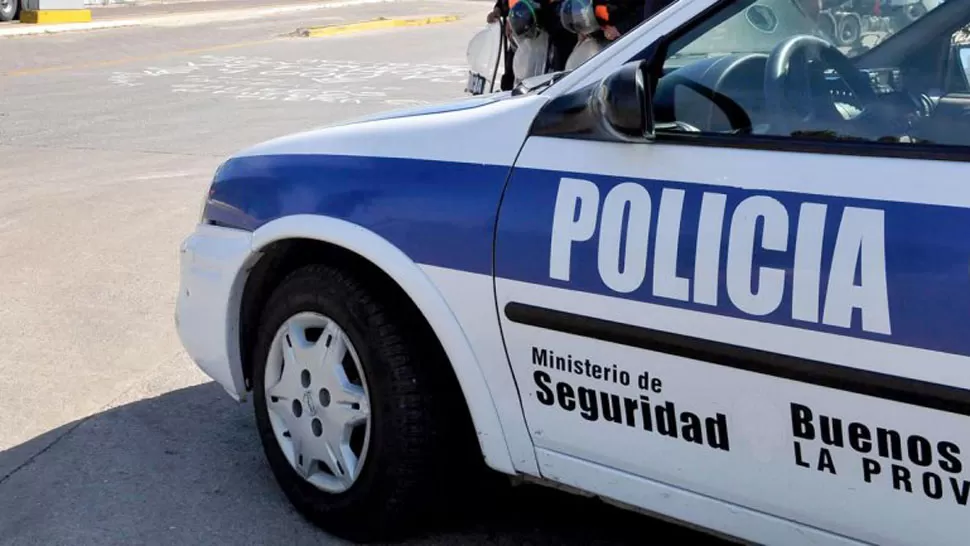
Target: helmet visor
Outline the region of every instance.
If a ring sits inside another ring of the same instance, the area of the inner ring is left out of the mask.
[[[508,17],[508,21],[512,35],[517,39],[523,39],[534,38],[539,35],[540,29],[538,23],[538,13],[539,7],[537,3],[532,0],[518,0],[510,9]]]
[[[564,29],[577,34],[590,34],[600,29],[600,26],[595,15],[595,10],[591,0],[562,0],[559,13],[560,17],[560,21]]]

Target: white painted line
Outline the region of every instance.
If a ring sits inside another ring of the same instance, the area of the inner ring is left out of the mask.
[[[281,6],[266,8],[241,9],[187,14],[181,14],[152,18],[148,18],[141,24],[154,27],[184,26],[219,21],[231,21],[253,19],[268,16],[289,13],[294,13],[371,4],[414,2],[419,0],[345,0],[347,1],[323,2],[315,4],[305,4],[290,6]]]
[[[137,24],[127,20],[116,20],[112,21],[83,23],[69,23],[53,25],[41,25],[15,24],[0,28],[0,37],[11,37],[42,34],[49,34],[76,31],[93,30],[122,27],[133,26]]]
[[[142,181],[186,177],[193,175],[198,173],[190,171],[178,171],[176,172],[159,173],[142,175],[133,177],[133,180],[138,181]]]

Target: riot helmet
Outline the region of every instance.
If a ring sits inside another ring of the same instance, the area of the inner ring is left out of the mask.
[[[512,33],[516,40],[523,39],[536,38],[541,31],[538,21],[540,6],[537,0],[518,0],[516,1],[510,1],[510,8],[508,18],[508,22]]]
[[[600,25],[595,14],[595,9],[592,0],[561,0],[559,10],[560,20],[563,28],[568,31],[581,35],[587,35],[600,30]]]

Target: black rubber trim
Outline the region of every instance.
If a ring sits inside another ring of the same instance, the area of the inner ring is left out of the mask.
[[[762,135],[733,135],[702,133],[681,133],[667,132],[660,129],[655,132],[654,143],[732,149],[836,155],[879,158],[933,160],[957,162],[970,162],[970,147],[964,146],[911,143],[887,143],[830,139],[826,138],[799,138]],[[530,136],[592,141],[607,141],[635,145],[609,136],[569,130],[557,124],[555,120],[550,120],[531,128]],[[647,141],[640,145],[651,145]]]
[[[655,142],[661,143],[716,147],[720,148],[791,152],[885,158],[933,160],[964,162],[970,161],[970,147],[963,146],[915,143],[888,143],[831,139],[822,137],[816,138],[770,136],[706,134],[702,133],[661,133],[657,131]]]
[[[709,363],[771,376],[962,415],[970,416],[970,390],[923,381],[857,369],[688,336],[666,332],[515,302],[506,304],[504,311],[507,318],[517,323],[702,361]]]

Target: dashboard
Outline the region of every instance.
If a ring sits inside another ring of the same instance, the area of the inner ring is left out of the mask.
[[[771,123],[771,114],[766,108],[764,85],[765,71],[768,55],[761,53],[749,53],[692,59],[670,58],[654,95],[654,112],[658,123],[685,123],[704,132],[730,132],[735,130],[724,111],[708,96],[697,91],[702,90],[723,95],[738,105],[750,117],[753,133],[762,133]],[[863,70],[876,94],[879,107],[883,114],[904,122],[893,128],[904,131],[912,125],[913,119],[931,115],[934,102],[924,95],[914,95],[906,89],[902,71],[896,68]],[[827,92],[829,101],[844,121],[851,121],[862,113],[862,105],[848,85],[833,70],[823,73],[824,89],[815,82],[812,87],[814,93]],[[692,88],[684,86],[684,79],[699,84]]]

